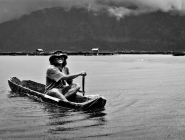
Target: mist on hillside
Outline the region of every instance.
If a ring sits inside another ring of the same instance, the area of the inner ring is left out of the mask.
[[[165,12],[174,11],[179,14],[183,15],[185,11],[184,4],[185,6],[185,0],[132,0],[0,0],[0,23],[21,17],[23,15],[28,14],[34,11],[41,10],[47,8],[58,7],[62,7],[68,9],[73,8],[71,7],[87,8],[88,11],[93,11],[98,12],[103,9],[103,10],[107,10],[107,11],[110,15],[115,16],[119,18],[124,18],[125,16],[134,15],[144,14],[145,13],[157,11],[159,10]]]

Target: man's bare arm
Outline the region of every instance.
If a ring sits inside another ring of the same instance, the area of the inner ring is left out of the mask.
[[[86,72],[84,71],[76,73],[73,74],[65,75],[60,79],[65,80],[72,80],[79,76],[86,76]]]

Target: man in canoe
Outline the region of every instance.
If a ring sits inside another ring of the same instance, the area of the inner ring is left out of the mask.
[[[72,74],[69,73],[69,70],[67,66],[67,61],[66,61],[68,57],[67,54],[66,54],[61,51],[56,51],[50,56],[49,60],[51,65],[48,68],[46,74],[46,81],[45,94],[67,101],[71,98],[75,96],[78,91],[80,91],[80,85],[72,82],[73,80],[74,79],[80,76],[86,76],[86,72],[84,71],[79,72]]]

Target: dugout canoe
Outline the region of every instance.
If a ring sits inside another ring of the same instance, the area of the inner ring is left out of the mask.
[[[106,104],[106,100],[104,97],[97,95],[86,95],[84,96],[77,94],[75,98],[72,99],[74,100],[68,101],[64,101],[54,97],[44,94],[43,94],[45,90],[45,85],[34,81],[28,80],[22,80],[22,81],[16,77],[11,77],[8,81],[9,86],[13,93],[22,94],[27,96],[33,99],[53,105],[60,107],[62,107],[79,110],[89,110],[93,109],[104,108],[105,104]]]

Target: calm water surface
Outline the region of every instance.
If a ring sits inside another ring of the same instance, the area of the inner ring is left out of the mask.
[[[23,139],[27,140],[32,139],[42,140],[69,139],[84,139],[95,140],[99,139],[118,140],[154,140],[158,139],[163,140],[185,140],[185,57],[176,57],[168,55],[115,55],[113,56],[69,56],[68,63],[71,73],[83,70],[87,71],[85,87],[86,94],[99,94],[103,96],[108,100],[104,110],[88,111],[86,112],[54,107],[46,104],[34,101],[26,97],[21,97],[10,92],[7,81],[10,76],[15,76],[21,79],[30,79],[41,83],[45,83],[45,72],[49,64],[48,60],[49,56],[0,56],[0,65],[1,63],[0,73],[0,139],[5,140],[13,139],[18,140]],[[82,80],[80,76],[74,81],[80,83]]]

